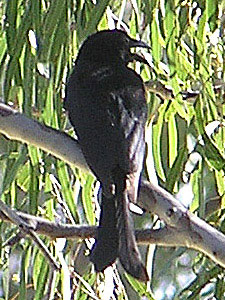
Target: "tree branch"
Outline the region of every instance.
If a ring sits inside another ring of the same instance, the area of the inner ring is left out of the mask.
[[[95,238],[97,234],[97,226],[80,225],[60,224],[55,223],[40,217],[38,217],[18,211],[13,210],[22,220],[31,226],[36,233],[42,234],[51,238],[52,239],[58,238],[77,239]],[[187,243],[184,239],[182,231],[178,231],[175,227],[168,226],[163,228],[157,229],[145,229],[135,231],[136,236],[138,244],[146,244],[153,243],[162,246],[168,246],[173,247],[180,246],[187,247]],[[7,222],[16,223],[9,219],[6,215],[0,211],[0,219],[1,219]]]
[[[185,244],[186,247],[198,250],[211,258],[215,262],[225,267],[225,253],[224,249],[225,245],[225,235],[192,213],[170,194],[165,190],[158,186],[155,186],[149,182],[143,181],[141,185],[139,203],[143,207],[148,211],[154,212],[159,218],[165,222],[170,230],[174,229],[173,234],[176,234],[176,240],[184,240],[180,242]],[[170,242],[169,237],[168,239],[168,245]]]
[[[148,182],[143,181],[141,185],[139,203],[143,208],[156,214],[166,223],[166,227],[158,230],[145,230],[137,231],[137,238],[140,243],[154,243],[164,246],[183,246],[198,250],[210,257],[215,262],[225,267],[225,236],[220,232],[190,212],[178,201],[169,193],[163,189]],[[77,141],[65,134],[41,124],[36,121],[32,120],[3,104],[0,104],[0,132],[12,139],[34,145],[71,164],[85,171],[90,171],[87,165],[80,149]],[[29,224],[35,222],[35,231],[49,236],[53,238],[59,237],[76,238],[85,238],[95,236],[96,231],[96,227],[83,226],[61,225],[53,223],[43,219],[18,212],[19,216]],[[1,219],[5,215],[0,214]]]
[[[78,142],[74,139],[65,133],[44,125],[24,115],[13,109],[9,106],[2,103],[0,103],[0,132],[10,139],[33,145],[53,155],[58,158],[85,171],[90,171],[88,166],[79,147]],[[60,147],[61,144],[64,147]]]

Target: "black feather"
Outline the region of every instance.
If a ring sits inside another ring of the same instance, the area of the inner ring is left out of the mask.
[[[145,148],[144,137],[144,131],[147,114],[147,110],[144,87],[141,77],[126,65],[135,59],[145,63],[144,59],[130,52],[130,48],[138,46],[147,47],[144,43],[132,39],[122,31],[115,30],[113,31],[101,31],[91,36],[85,41],[80,50],[74,68],[67,85],[65,106],[69,113],[69,118],[77,133],[80,145],[87,162],[93,172],[101,183],[103,190],[100,221],[97,239],[91,254],[91,260],[95,265],[96,271],[102,271],[119,257],[121,263],[127,272],[140,280],[148,280],[147,272],[144,267],[136,244],[131,216],[129,210],[129,201],[136,202],[139,181],[142,167]]]

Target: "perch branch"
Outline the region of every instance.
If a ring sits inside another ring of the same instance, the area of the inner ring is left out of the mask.
[[[35,232],[49,237],[52,239],[59,238],[76,239],[95,238],[97,233],[97,226],[80,225],[60,224],[55,223],[45,219],[41,217],[38,217],[18,211],[12,211],[17,214],[22,220],[28,224],[32,224],[32,227]],[[187,246],[186,240],[184,242],[182,231],[178,236],[176,228],[168,226],[163,228],[157,229],[152,229],[136,230],[136,237],[139,244],[146,244],[153,243],[162,246],[168,246],[172,247],[179,246]],[[3,214],[0,210],[0,219],[1,219],[7,222],[16,223]],[[180,237],[182,233],[182,238]]]

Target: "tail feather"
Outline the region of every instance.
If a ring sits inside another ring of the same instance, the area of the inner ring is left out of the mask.
[[[148,277],[146,269],[143,264],[141,260],[141,256],[138,249],[135,238],[133,227],[133,221],[130,214],[129,207],[129,202],[126,191],[122,191],[117,197],[116,206],[117,225],[119,236],[119,259],[123,267],[129,274],[138,279],[142,281],[147,282],[148,281]]]
[[[136,242],[133,227],[133,221],[129,209],[129,205],[128,192],[122,179],[117,187],[116,195],[111,198],[107,198],[103,195],[101,207],[101,212],[100,221],[96,241],[92,250],[90,260],[94,263],[96,271],[100,272],[115,262],[116,258],[118,257],[124,269],[131,275],[141,281],[147,282],[148,278],[147,271],[142,263],[140,254]]]
[[[91,254],[90,260],[94,263],[96,271],[99,272],[103,271],[107,267],[114,263],[118,255],[118,234],[116,216],[115,200],[114,197],[110,198],[106,198],[103,194],[102,198],[101,211],[100,221],[96,241],[93,247]]]

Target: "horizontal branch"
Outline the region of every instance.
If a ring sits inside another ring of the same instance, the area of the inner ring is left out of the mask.
[[[53,222],[40,217],[35,216],[14,210],[15,213],[25,222],[31,226],[36,233],[42,234],[51,238],[52,239],[58,238],[77,239],[95,238],[97,234],[97,226],[80,225],[60,224]],[[187,246],[185,241],[180,234],[177,235],[177,229],[170,226],[158,229],[151,229],[137,230],[135,231],[137,242],[140,244],[156,244],[162,246]],[[0,211],[0,219],[5,220],[3,221],[14,223],[13,221],[8,218],[5,214]]]
[[[143,181],[141,185],[139,203],[143,208],[156,214],[165,221],[166,227],[158,230],[145,230],[137,231],[137,237],[140,243],[154,243],[165,246],[184,246],[198,250],[210,257],[215,262],[225,267],[225,236],[220,232],[190,212],[178,201],[169,193],[163,189],[148,182]],[[85,171],[90,171],[86,163],[77,141],[65,134],[41,124],[17,112],[4,104],[0,104],[0,132],[12,139],[34,145],[71,164]],[[42,226],[44,220],[36,217],[31,217],[32,222],[36,222],[36,231],[53,237],[58,237],[57,232],[66,237],[72,237],[85,238],[96,235],[96,227],[80,226],[73,227],[70,225],[60,225],[45,221],[44,226]],[[51,234],[46,231],[50,227]],[[21,215],[26,219],[28,215]]]

